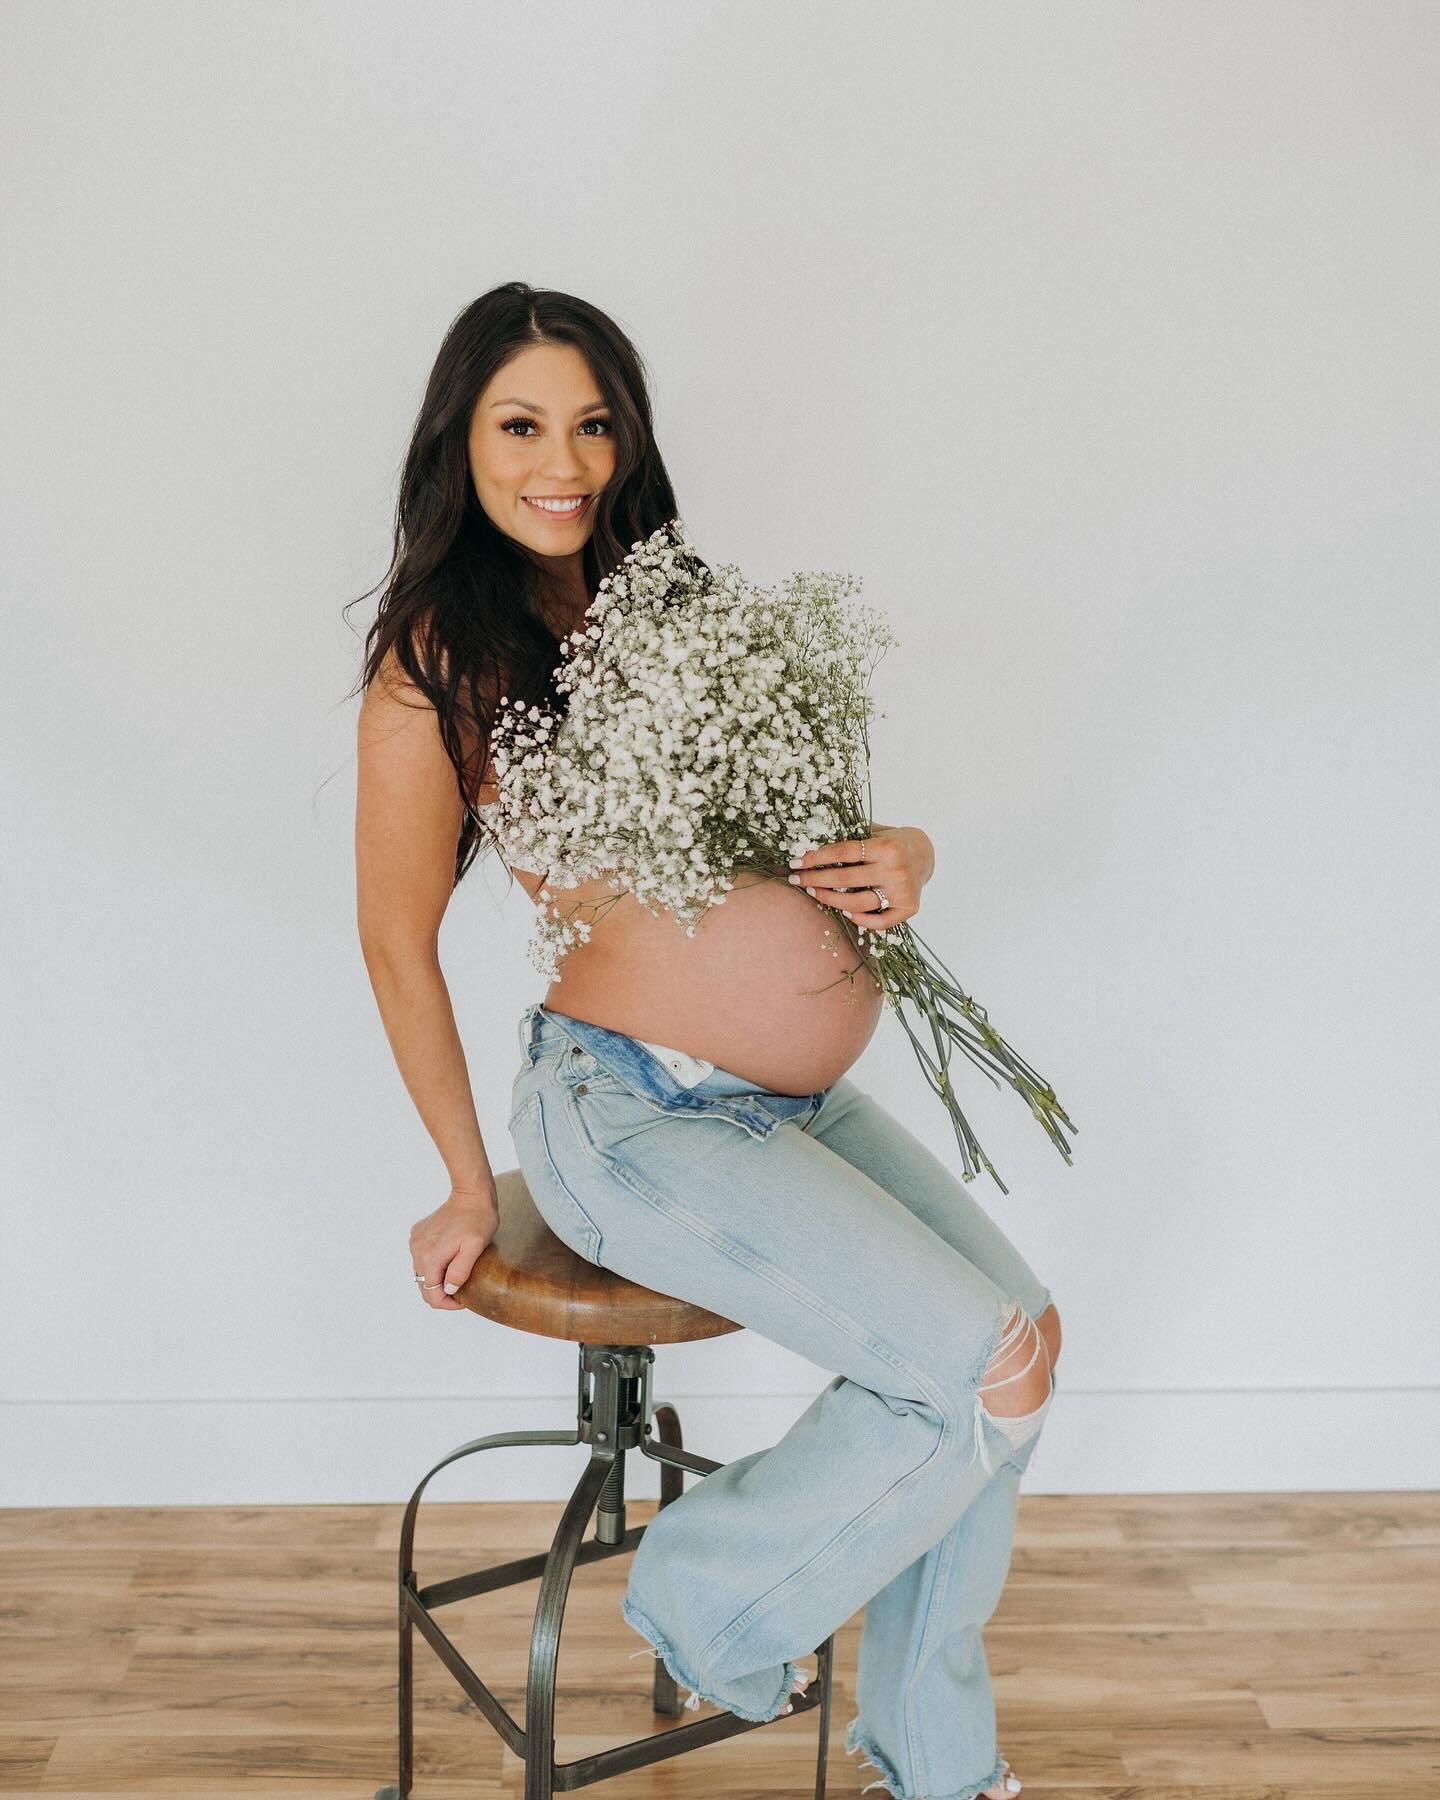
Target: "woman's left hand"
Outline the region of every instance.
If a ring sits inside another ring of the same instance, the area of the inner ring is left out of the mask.
[[[926,833],[918,827],[872,825],[869,838],[846,839],[818,847],[793,860],[790,883],[802,886],[819,903],[830,906],[869,930],[884,930],[918,913],[920,891],[934,871],[934,846]],[[881,890],[888,905],[881,907],[875,889]]]

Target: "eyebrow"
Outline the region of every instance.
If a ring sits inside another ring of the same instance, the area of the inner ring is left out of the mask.
[[[491,410],[497,407],[509,405],[517,405],[544,416],[546,409],[526,400],[514,397],[493,402]],[[601,399],[589,403],[578,409],[577,416],[606,408],[608,404]]]

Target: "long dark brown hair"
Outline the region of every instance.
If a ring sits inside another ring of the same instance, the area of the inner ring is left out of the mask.
[[[499,529],[480,505],[471,476],[467,448],[471,419],[478,397],[502,363],[531,344],[572,344],[584,355],[610,413],[615,453],[614,475],[597,497],[593,528],[582,554],[588,596],[634,545],[677,514],[674,492],[656,443],[644,362],[626,334],[601,310],[568,293],[509,281],[472,301],[450,324],[434,361],[403,464],[396,506],[392,556],[374,621],[366,634],[363,670],[349,698],[370,686],[391,648],[404,674],[434,707],[465,811],[456,853],[455,884],[494,835],[471,809],[487,760],[500,695],[564,708],[565,698],[552,681],[560,644],[541,610],[542,571],[523,546]],[[375,593],[373,586],[341,611]]]

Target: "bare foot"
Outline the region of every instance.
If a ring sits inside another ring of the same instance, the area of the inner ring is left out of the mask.
[[[1020,1791],[1022,1783],[1005,1760],[1000,1782],[982,1791],[985,1800],[1013,1800],[1013,1796]]]

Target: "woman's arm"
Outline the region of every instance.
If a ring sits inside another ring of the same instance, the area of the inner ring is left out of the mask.
[[[390,1046],[403,1081],[448,1170],[452,1190],[441,1207],[411,1228],[412,1267],[429,1285],[421,1297],[441,1310],[462,1310],[442,1289],[462,1286],[498,1224],[493,1176],[478,1125],[466,1062],[438,955],[438,932],[452,891],[456,853],[463,814],[453,766],[443,746],[433,706],[406,679],[391,656],[365,693],[358,720],[356,836],[357,920],[362,952]]]

